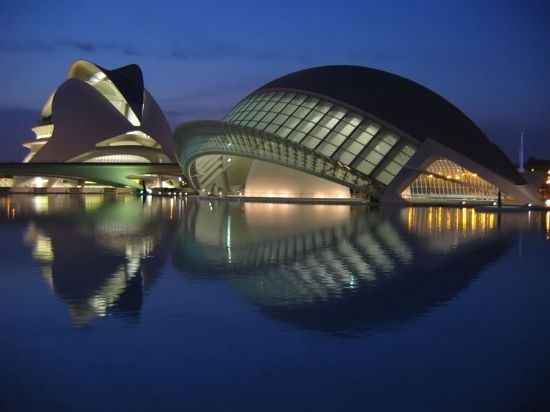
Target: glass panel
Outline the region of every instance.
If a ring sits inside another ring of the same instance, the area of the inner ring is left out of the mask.
[[[410,158],[411,157],[402,152],[400,152],[396,154],[393,159],[398,163],[402,165],[405,165],[406,163]]]
[[[347,110],[341,107],[337,106],[336,106],[332,108],[328,114],[331,116],[336,118],[339,119],[343,118],[347,111]]]
[[[324,114],[324,113],[328,112],[333,105],[332,104],[327,102],[321,101],[315,106],[314,110]]]
[[[307,97],[305,101],[302,104],[302,106],[312,109],[319,101],[319,99],[309,96],[311,97]]]
[[[263,119],[261,121],[270,122],[275,118],[276,114],[277,113],[269,112],[271,113],[267,113]]]
[[[415,148],[409,145],[405,145],[402,150],[404,153],[410,156],[412,156],[415,152]]]
[[[298,130],[304,133],[308,133],[315,125],[315,124],[306,120],[303,120],[297,128],[297,130]]]
[[[286,105],[285,103],[278,103],[273,107],[272,111],[278,113],[280,113]]]
[[[263,110],[268,111],[269,111],[274,107],[275,103],[273,102],[267,102],[263,108]]]
[[[372,139],[372,135],[371,135],[364,131],[360,129],[356,129],[356,130],[351,137],[351,139],[352,139],[363,145],[365,145]]]
[[[289,139],[297,143],[298,143],[302,140],[305,135],[305,134],[299,131],[295,130],[289,135]]]
[[[326,142],[323,142],[319,148],[318,147],[317,151],[328,157],[332,156],[332,155],[337,149],[337,147]]]
[[[320,113],[315,111],[311,111],[307,116],[306,119],[314,123],[318,123],[320,119],[321,119],[323,115]]]
[[[271,124],[264,130],[269,133],[273,133],[277,130],[279,126],[274,124]]]
[[[361,122],[363,119],[363,117],[352,113],[349,113],[344,119],[346,122],[354,126],[358,126]]]
[[[397,140],[397,137],[391,134],[388,134],[382,138],[383,141],[391,146],[393,146]]]
[[[395,175],[401,170],[402,166],[397,163],[393,161],[390,161],[386,166],[384,169],[386,171],[394,175]]]
[[[256,129],[258,129],[262,130],[269,124],[263,121],[260,122],[259,121],[256,127]]]
[[[259,120],[260,120],[265,116],[267,112],[261,111],[259,111],[254,118],[254,120],[258,121]]]
[[[280,100],[280,102],[284,102],[286,103],[290,101],[296,95],[293,93],[285,93],[283,97]]]
[[[356,155],[346,151],[342,151],[337,157],[337,161],[338,160],[347,165],[351,164],[354,159],[355,159]]]
[[[349,136],[355,128],[355,126],[350,124],[343,121],[341,121],[336,127],[334,130],[346,136]]]
[[[394,177],[395,176],[390,174],[385,171],[379,173],[377,177],[375,178],[384,184],[389,184]]]
[[[391,148],[391,146],[381,141],[373,148],[376,150],[376,151],[382,154],[386,154]]]
[[[327,129],[323,127],[317,125],[311,132],[311,134],[319,138],[319,139],[323,139],[329,132],[329,129]]]
[[[290,128],[282,126],[277,132],[277,135],[284,138],[288,136],[288,134],[293,130]]]
[[[290,115],[299,107],[295,105],[289,103],[283,110],[282,113],[289,115]]]
[[[311,149],[315,148],[319,143],[321,140],[313,136],[309,135],[303,140],[301,144]]]
[[[374,151],[371,151],[365,155],[363,155],[363,157],[375,165],[376,165],[380,162],[383,157],[382,155]]]
[[[355,154],[357,154],[362,150],[364,146],[359,143],[355,142],[353,142],[345,149]]]
[[[328,128],[328,129],[332,129],[338,122],[339,120],[333,117],[331,117],[328,115],[327,115],[318,123],[322,126],[324,126]]]
[[[309,108],[301,107],[294,112],[293,116],[303,119],[310,111],[310,109]]]
[[[356,167],[357,170],[365,174],[369,175],[374,168],[375,166],[364,160],[360,162]]]
[[[278,125],[282,125],[288,118],[288,116],[284,114],[280,114],[276,116],[275,119],[273,119],[272,123]]]
[[[290,117],[284,124],[286,127],[293,128],[300,123],[300,119],[299,119],[295,117]]]
[[[293,104],[297,105],[301,105],[302,103],[306,98],[306,96],[304,95],[295,95],[295,96],[292,101]]]
[[[326,141],[334,145],[339,146],[346,140],[346,137],[333,131],[333,132],[330,133],[326,139]]]

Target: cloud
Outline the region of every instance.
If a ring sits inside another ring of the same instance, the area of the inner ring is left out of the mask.
[[[19,41],[9,40],[0,40],[0,52],[13,53],[38,52],[51,52],[73,50],[89,54],[95,54],[104,52],[121,54],[133,57],[147,55],[157,58],[172,59],[184,61],[211,61],[227,59],[240,59],[260,62],[283,61],[300,61],[307,60],[307,56],[275,49],[254,50],[214,40],[203,40],[191,46],[186,44],[179,44],[171,46],[163,46],[152,48],[148,52],[133,45],[110,42],[101,42],[78,39],[61,39],[43,40],[32,39]]]
[[[134,56],[141,55],[141,51],[131,46],[105,42],[93,42],[84,40],[72,39],[58,39],[47,41],[34,39],[25,41],[10,41],[4,40],[0,41],[0,52],[16,53],[25,52],[46,52],[50,53],[58,51],[75,50],[86,53],[91,54],[102,52],[119,52],[128,55]]]

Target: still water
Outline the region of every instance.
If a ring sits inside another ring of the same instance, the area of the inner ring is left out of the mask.
[[[290,205],[186,200],[171,198],[141,199],[100,195],[0,196],[0,411],[229,411],[432,411],[546,411],[550,403],[550,212],[492,214],[454,208],[371,208],[363,206]]]

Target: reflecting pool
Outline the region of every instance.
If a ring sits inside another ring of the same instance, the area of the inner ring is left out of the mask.
[[[317,411],[355,410],[384,411],[534,411],[550,409],[550,212],[488,214],[469,208],[395,208],[340,205],[303,205],[190,200],[178,198],[139,198],[96,195],[17,195],[0,197],[0,369],[0,411],[186,410]]]

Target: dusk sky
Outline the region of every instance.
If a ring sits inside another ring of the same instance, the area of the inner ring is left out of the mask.
[[[26,152],[21,143],[34,137],[31,130],[47,97],[65,80],[69,66],[75,59],[86,59],[110,70],[134,62],[142,68],[146,87],[162,107],[172,127],[184,121],[199,119],[219,119],[243,97],[266,82],[290,72],[313,66],[339,64],[361,65],[393,72],[417,82],[437,92],[462,110],[515,161],[521,128],[525,127],[526,155],[550,159],[550,1],[443,1],[321,1],[206,1],[31,1],[1,2],[0,12],[0,161],[21,161]]]

